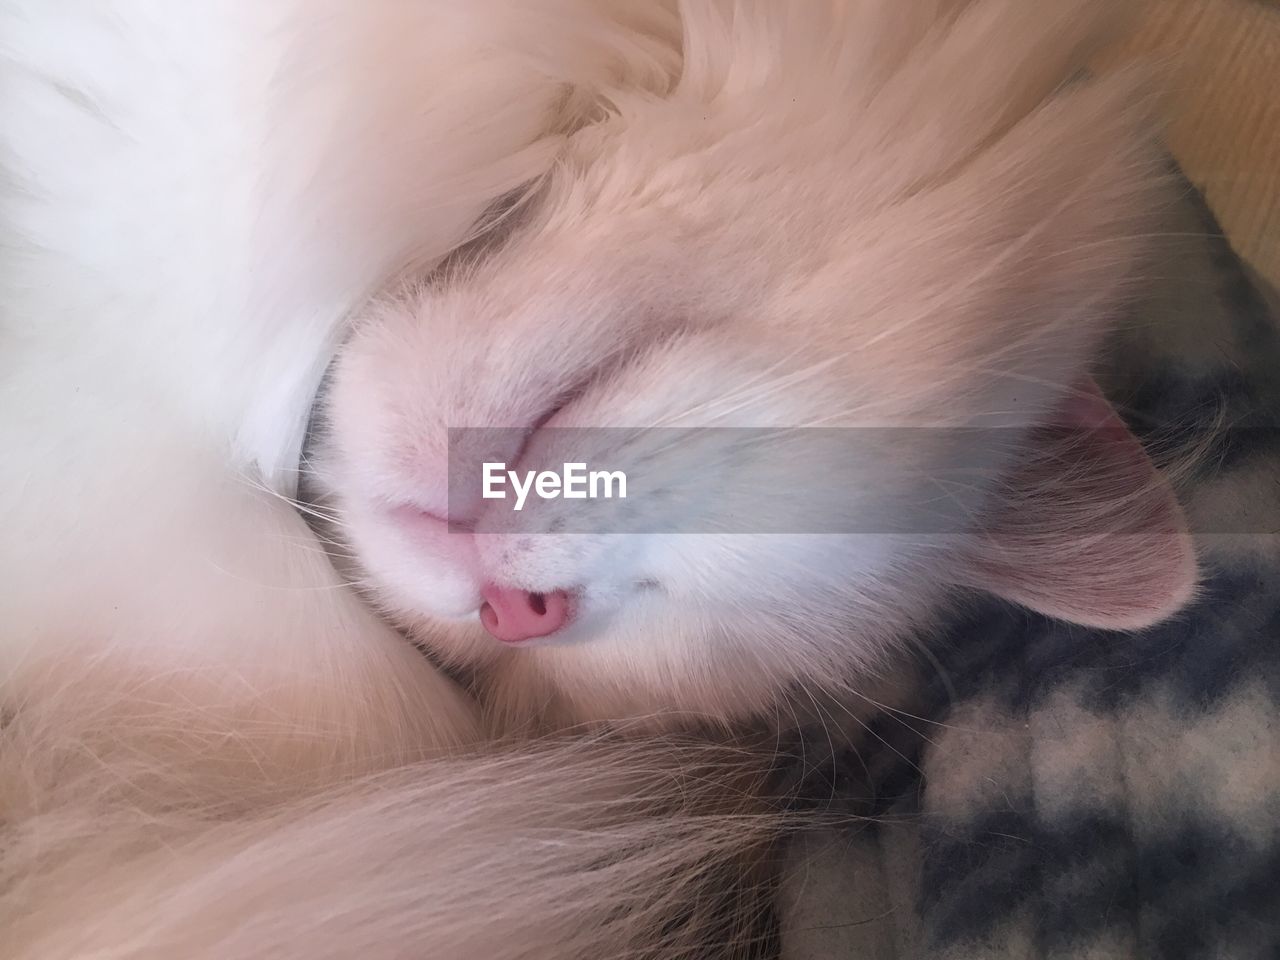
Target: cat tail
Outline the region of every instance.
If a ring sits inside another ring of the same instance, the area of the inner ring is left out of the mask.
[[[781,820],[759,801],[762,769],[747,751],[666,740],[562,739],[459,753],[300,789],[278,763],[227,762],[224,747],[237,739],[167,721],[150,743],[96,732],[74,736],[19,709],[0,731],[0,942],[5,960],[173,960],[337,960],[429,957],[438,960],[584,960],[742,957],[755,954],[766,934],[768,910],[763,868]],[[192,729],[204,748],[191,750]]]

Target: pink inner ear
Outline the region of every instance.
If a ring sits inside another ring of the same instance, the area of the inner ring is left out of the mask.
[[[1059,409],[1053,423],[1035,432],[1029,458],[1003,489],[1007,493],[968,560],[963,582],[1054,617],[1088,626],[1116,629],[1146,627],[1171,615],[1189,602],[1198,579],[1194,551],[1182,511],[1169,485],[1091,379],[1084,381]]]

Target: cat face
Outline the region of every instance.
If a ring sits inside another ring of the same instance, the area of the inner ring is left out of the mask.
[[[1175,518],[1172,563],[1152,562],[1142,603],[1118,603],[1081,589],[1071,570],[1133,564],[1120,546],[1043,557],[1052,508],[1032,542],[994,544],[981,533],[1046,486],[1034,473],[1037,424],[1107,419],[1106,404],[1089,389],[1086,367],[1123,292],[1152,200],[1150,162],[1128,107],[1133,88],[1123,80],[1097,81],[1054,94],[1075,61],[1061,22],[1037,23],[1001,3],[976,3],[932,33],[883,22],[876,58],[857,56],[866,34],[840,4],[795,13],[743,2],[686,10],[684,75],[666,97],[613,95],[603,117],[578,129],[503,238],[368,309],[335,366],[320,468],[369,591],[392,616],[445,661],[481,676],[503,711],[596,720],[674,712],[728,718],[771,711],[788,688],[846,683],[871,670],[957,586],[978,587],[1084,622],[1113,626],[1150,622],[1185,600],[1194,572]],[[578,461],[624,473],[641,489],[586,523],[581,500],[529,498],[522,510],[476,496],[483,460],[531,471]],[[1013,55],[961,71],[977,41],[1047,44],[1046,30],[1058,30],[1057,57]],[[1122,445],[1102,460],[1139,488],[1155,477],[1139,450]],[[1156,517],[1171,520],[1177,509],[1160,487]],[[1078,484],[1076,509],[1105,485]],[[1152,544],[1130,536],[1123,548],[1149,551]],[[912,524],[924,508],[937,524]]]

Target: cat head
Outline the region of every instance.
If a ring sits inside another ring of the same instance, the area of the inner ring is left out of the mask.
[[[725,718],[769,712],[790,687],[844,682],[874,669],[956,589],[981,589],[1080,623],[1113,628],[1150,624],[1178,608],[1193,590],[1194,562],[1174,499],[1086,376],[1089,362],[1126,295],[1150,222],[1160,168],[1146,137],[1138,88],[1126,74],[1082,80],[1076,70],[1101,29],[1097,4],[1071,2],[1049,11],[1014,2],[777,4],[709,1],[684,4],[683,70],[666,92],[608,91],[490,242],[368,308],[334,368],[320,469],[370,595],[442,661],[478,676],[506,712],[594,720],[675,712]],[[581,462],[627,474],[634,491],[585,523],[583,501],[530,499],[522,510],[477,496],[481,461],[524,470]]]

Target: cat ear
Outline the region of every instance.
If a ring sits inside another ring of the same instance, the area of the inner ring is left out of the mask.
[[[965,583],[1050,616],[1083,625],[1109,629],[1136,629],[1154,624],[1177,612],[1193,595],[1198,577],[1194,552],[1184,516],[1170,486],[1092,380],[1086,380],[1062,406],[1054,423],[1036,431],[1028,458],[1011,479],[989,525],[976,540],[964,575]]]

